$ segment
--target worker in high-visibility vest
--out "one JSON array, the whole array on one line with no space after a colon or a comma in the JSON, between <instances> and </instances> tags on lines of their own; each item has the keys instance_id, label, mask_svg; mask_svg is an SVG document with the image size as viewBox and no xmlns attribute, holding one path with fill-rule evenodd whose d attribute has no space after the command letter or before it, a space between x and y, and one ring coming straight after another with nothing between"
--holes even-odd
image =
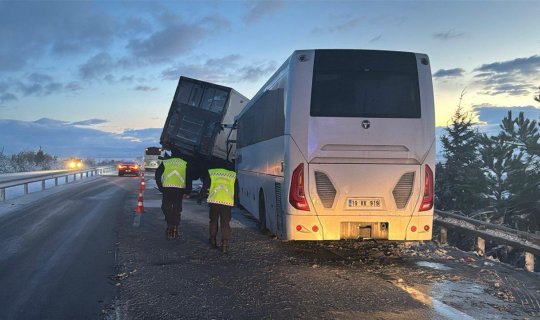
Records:
<instances>
[{"instance_id":1,"label":"worker in high-visibility vest","mask_svg":"<svg viewBox=\"0 0 540 320\"><path fill-rule=\"evenodd\" d=\"M182 201L185 195L189 195L192 188L192 180L189 173L188 163L181 158L181 154L176 150L171 150L171 157L164 159L156 171L155 176L155 180L158 188L162 194L162 204L161 208L165 216L167 224L166 235L168 239L174 239L178 238L178 230L181 217L182 207Z\"/></svg>"},{"instance_id":2,"label":"worker in high-visibility vest","mask_svg":"<svg viewBox=\"0 0 540 320\"><path fill-rule=\"evenodd\" d=\"M216 238L218 230L218 219L221 231L221 250L224 254L228 252L229 244L229 239L231 232L230 222L232 214L232 208L234 205L234 200L236 173L233 171L221 168L216 168L214 169L209 169L208 172L210 184L207 201L209 205L209 242L211 247L218 248Z\"/></svg>"}]
</instances>

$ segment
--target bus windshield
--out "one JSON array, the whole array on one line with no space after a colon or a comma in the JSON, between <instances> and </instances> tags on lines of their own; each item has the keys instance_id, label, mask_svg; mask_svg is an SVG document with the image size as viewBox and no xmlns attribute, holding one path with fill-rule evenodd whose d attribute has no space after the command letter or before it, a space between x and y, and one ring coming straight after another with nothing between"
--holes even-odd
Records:
<instances>
[{"instance_id":1,"label":"bus windshield","mask_svg":"<svg viewBox=\"0 0 540 320\"><path fill-rule=\"evenodd\" d=\"M379 118L420 118L421 114L416 56L414 53L355 50L317 50L315 55L312 87L310 115L316 117L356 117Z\"/></svg>"},{"instance_id":2,"label":"bus windshield","mask_svg":"<svg viewBox=\"0 0 540 320\"><path fill-rule=\"evenodd\" d=\"M158 156L161 155L161 148L154 147L150 147L145 150L145 155L154 155Z\"/></svg>"}]
</instances>

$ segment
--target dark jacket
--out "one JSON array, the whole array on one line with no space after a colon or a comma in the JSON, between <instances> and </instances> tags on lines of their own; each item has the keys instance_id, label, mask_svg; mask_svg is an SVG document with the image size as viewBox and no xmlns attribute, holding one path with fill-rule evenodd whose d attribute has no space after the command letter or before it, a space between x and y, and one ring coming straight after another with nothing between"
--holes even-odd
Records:
<instances>
[{"instance_id":1,"label":"dark jacket","mask_svg":"<svg viewBox=\"0 0 540 320\"><path fill-rule=\"evenodd\" d=\"M188 162L186 169L186 188L182 190L184 190L184 194L190 194L192 189L193 171L192 173L191 167ZM159 189L161 193L163 189L162 180L162 176L165 168L163 162L162 162L155 172L155 179L158 189Z\"/></svg>"}]
</instances>

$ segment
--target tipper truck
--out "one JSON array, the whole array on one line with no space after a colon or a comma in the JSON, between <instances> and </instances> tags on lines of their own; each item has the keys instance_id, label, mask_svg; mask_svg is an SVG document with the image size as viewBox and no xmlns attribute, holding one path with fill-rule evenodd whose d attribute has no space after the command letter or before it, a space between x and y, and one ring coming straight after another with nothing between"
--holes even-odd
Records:
<instances>
[{"instance_id":1,"label":"tipper truck","mask_svg":"<svg viewBox=\"0 0 540 320\"><path fill-rule=\"evenodd\" d=\"M235 118L247 103L250 100L232 88L182 76L179 80L173 100L161 135L160 142L164 149L178 149L184 157L194 159L200 164L207 163L234 162L236 130L233 130Z\"/></svg>"}]
</instances>

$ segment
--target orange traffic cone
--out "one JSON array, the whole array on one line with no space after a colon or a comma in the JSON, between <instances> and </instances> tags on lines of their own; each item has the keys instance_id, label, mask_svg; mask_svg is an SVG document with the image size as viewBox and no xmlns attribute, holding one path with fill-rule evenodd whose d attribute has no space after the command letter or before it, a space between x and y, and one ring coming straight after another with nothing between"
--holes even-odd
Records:
<instances>
[{"instance_id":1,"label":"orange traffic cone","mask_svg":"<svg viewBox=\"0 0 540 320\"><path fill-rule=\"evenodd\" d=\"M144 212L143 197L143 193L141 192L139 192L137 200L137 206L135 210L136 213L140 213Z\"/></svg>"}]
</instances>

